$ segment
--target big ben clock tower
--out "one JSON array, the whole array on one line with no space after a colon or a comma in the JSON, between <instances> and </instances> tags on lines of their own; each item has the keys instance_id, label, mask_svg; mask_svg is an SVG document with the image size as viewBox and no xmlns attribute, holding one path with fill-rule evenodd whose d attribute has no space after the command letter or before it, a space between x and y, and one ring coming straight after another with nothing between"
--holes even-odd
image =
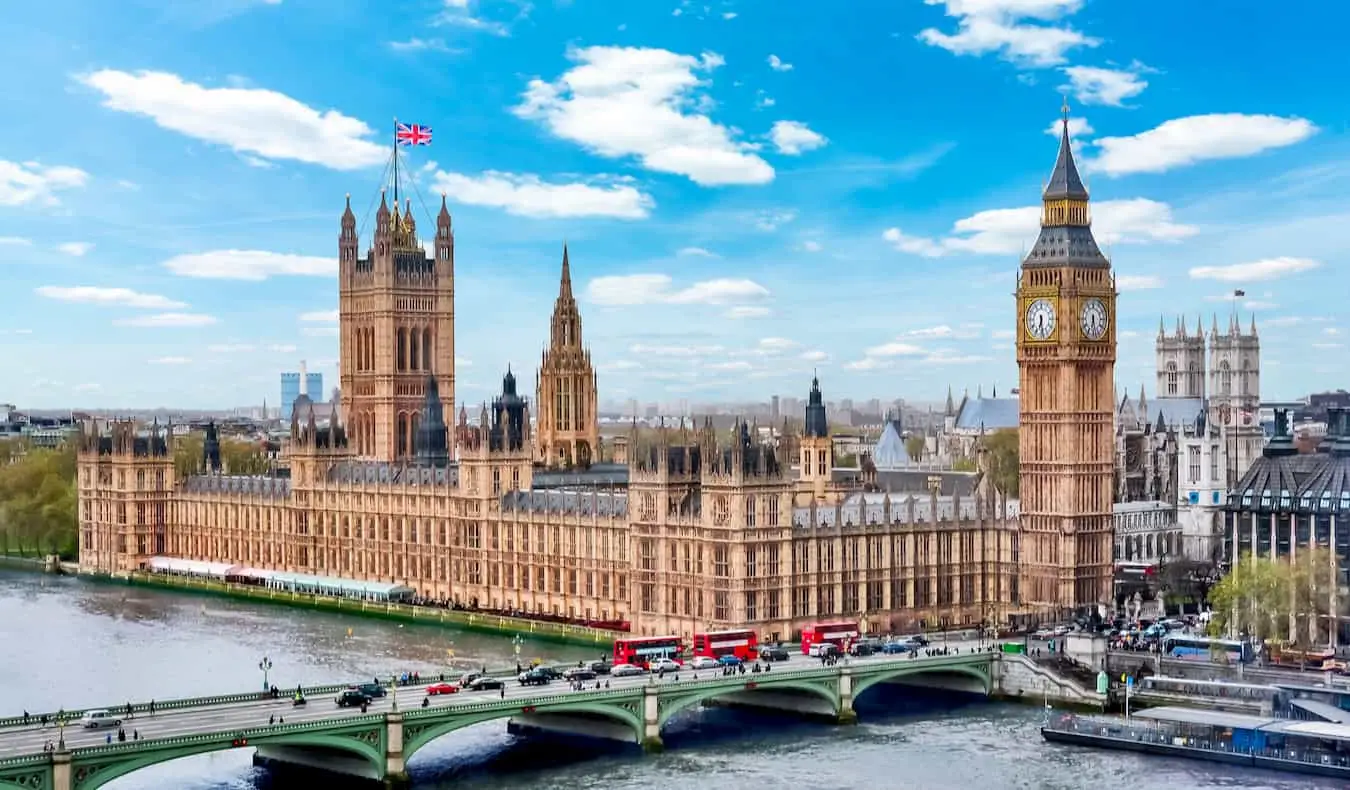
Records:
<instances>
[{"instance_id":1,"label":"big ben clock tower","mask_svg":"<svg viewBox=\"0 0 1350 790\"><path fill-rule=\"evenodd\" d=\"M1112 596L1113 540L1113 379L1116 354L1116 288L1110 264L1092 236L1088 193L1076 167L1070 142L1066 102L1058 158L1044 192L1040 236L1020 267L1017 290L1017 355L1020 382L1019 415L1021 562L1021 599L1046 616L1058 616L1087 605L1109 602Z\"/></svg>"}]
</instances>

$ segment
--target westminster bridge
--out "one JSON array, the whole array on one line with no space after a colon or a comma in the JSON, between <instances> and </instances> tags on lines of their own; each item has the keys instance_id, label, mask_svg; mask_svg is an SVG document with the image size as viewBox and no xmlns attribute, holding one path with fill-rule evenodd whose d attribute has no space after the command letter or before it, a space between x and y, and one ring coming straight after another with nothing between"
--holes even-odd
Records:
<instances>
[{"instance_id":1,"label":"westminster bridge","mask_svg":"<svg viewBox=\"0 0 1350 790\"><path fill-rule=\"evenodd\" d=\"M297 708L286 693L278 699L257 692L132 705L132 716L123 718L127 703L102 706L123 720L128 740L109 739L107 730L78 729L79 709L0 719L0 790L93 790L139 769L180 758L230 749L256 749L255 762L302 766L369 780L375 786L397 787L408 783L407 760L425 745L458 729L506 718L513 726L631 742L651 751L661 749L661 729L677 712L702 704L730 704L831 719L843 723L856 721L852 701L877 683L895 683L1007 698L1026 697L1093 706L1103 702L1095 693L1054 674L1025 657L968 647L946 655L877 655L826 666L804 656L760 673L682 672L677 676L610 678L608 687L573 690L568 683L526 687L509 682L503 691L471 691L426 698L424 685L399 687L362 709L335 707L331 696L349 687L349 683L304 687L307 704Z\"/></svg>"}]
</instances>

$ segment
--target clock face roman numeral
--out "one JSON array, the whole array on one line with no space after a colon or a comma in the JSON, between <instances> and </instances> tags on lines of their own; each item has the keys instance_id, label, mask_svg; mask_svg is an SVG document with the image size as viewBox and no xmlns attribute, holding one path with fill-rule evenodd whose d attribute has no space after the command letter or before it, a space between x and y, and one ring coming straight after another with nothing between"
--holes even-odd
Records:
<instances>
[{"instance_id":1,"label":"clock face roman numeral","mask_svg":"<svg viewBox=\"0 0 1350 790\"><path fill-rule=\"evenodd\" d=\"M1054 304L1050 299L1041 298L1033 301L1027 306L1025 313L1025 327L1028 337L1035 341L1043 341L1049 339L1055 332L1057 318Z\"/></svg>"},{"instance_id":2,"label":"clock face roman numeral","mask_svg":"<svg viewBox=\"0 0 1350 790\"><path fill-rule=\"evenodd\" d=\"M1099 341L1107 335L1109 321L1108 314L1105 304L1099 298L1090 298L1083 303L1080 319L1080 328L1083 336L1090 341Z\"/></svg>"}]
</instances>

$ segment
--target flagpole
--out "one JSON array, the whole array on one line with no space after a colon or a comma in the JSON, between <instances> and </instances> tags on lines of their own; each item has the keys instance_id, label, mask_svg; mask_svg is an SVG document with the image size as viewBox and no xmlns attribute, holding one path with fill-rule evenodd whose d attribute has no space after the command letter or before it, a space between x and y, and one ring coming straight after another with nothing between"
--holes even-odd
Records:
<instances>
[{"instance_id":1,"label":"flagpole","mask_svg":"<svg viewBox=\"0 0 1350 790\"><path fill-rule=\"evenodd\" d=\"M398 150L398 138L397 136L398 124L396 116L394 122L393 157L393 200L396 210L399 203L399 174L398 167L399 163Z\"/></svg>"}]
</instances>

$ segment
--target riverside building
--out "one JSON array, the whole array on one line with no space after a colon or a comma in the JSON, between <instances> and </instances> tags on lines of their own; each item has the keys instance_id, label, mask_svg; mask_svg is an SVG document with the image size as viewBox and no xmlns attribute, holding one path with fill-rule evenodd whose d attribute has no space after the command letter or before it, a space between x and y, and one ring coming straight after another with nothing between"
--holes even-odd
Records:
<instances>
[{"instance_id":1,"label":"riverside building","mask_svg":"<svg viewBox=\"0 0 1350 790\"><path fill-rule=\"evenodd\" d=\"M750 627L769 638L788 638L817 621L857 620L866 632L1002 624L1053 616L1109 595L1110 546L1111 362L1114 357L1114 292L1104 257L1060 259L1090 240L1085 192L1078 181L1066 132L1046 200L1043 235L1022 269L1018 314L1024 421L1029 411L1037 432L1023 441L1024 481L1036 505L1029 546L1020 506L982 478L971 490L896 493L861 485L851 492L831 480L832 456L818 380L812 383L802 435L761 434L742 421L720 434L709 421L629 433L618 464L598 437L597 383L572 287L567 251L534 404L520 394L513 372L504 373L500 394L474 411L454 407L454 231L443 199L429 255L408 208L380 200L372 244L362 257L350 204L341 216L339 239L341 403L331 420L318 421L312 408L292 415L284 475L242 477L223 468L213 434L203 443L202 473L176 477L170 428L119 422L86 425L80 439L78 474L81 567L95 573L128 574L169 558L409 587L421 598L498 611L630 624L632 632L649 635ZM1080 331L1076 315L1048 334L1028 317L1047 300L1106 322ZM1076 376L1084 401L1065 402L1054 390L1064 376ZM1081 436L1049 435L1087 414ZM1080 517L1064 515L1076 502L1090 509ZM1058 441L1078 449L1072 458L1053 448Z\"/></svg>"}]
</instances>

